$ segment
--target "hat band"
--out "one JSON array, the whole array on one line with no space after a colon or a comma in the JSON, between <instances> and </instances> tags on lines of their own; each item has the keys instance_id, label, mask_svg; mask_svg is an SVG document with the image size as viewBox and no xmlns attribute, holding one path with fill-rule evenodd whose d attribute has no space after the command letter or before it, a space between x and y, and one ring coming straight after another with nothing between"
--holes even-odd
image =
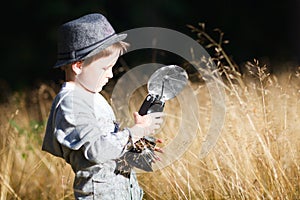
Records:
<instances>
[{"instance_id":1,"label":"hat band","mask_svg":"<svg viewBox=\"0 0 300 200\"><path fill-rule=\"evenodd\" d=\"M87 54L89 53L98 47L100 43L101 43L106 40L115 35L115 33L112 34L105 38L89 46L79 50L75 50L67 53L59 53L57 57L57 58L62 60L69 59L74 59L78 58L83 57Z\"/></svg>"}]
</instances>

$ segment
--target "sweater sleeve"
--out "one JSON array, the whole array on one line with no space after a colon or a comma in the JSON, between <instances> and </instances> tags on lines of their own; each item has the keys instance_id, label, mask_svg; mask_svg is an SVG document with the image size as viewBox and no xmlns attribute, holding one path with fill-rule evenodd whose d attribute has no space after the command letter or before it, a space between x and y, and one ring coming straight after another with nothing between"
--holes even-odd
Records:
<instances>
[{"instance_id":1,"label":"sweater sleeve","mask_svg":"<svg viewBox=\"0 0 300 200\"><path fill-rule=\"evenodd\" d=\"M96 163L101 163L111 159L115 159L121 156L124 152L129 139L129 132L126 130L115 132L115 125L113 120L105 118L96 118L93 111L93 106L79 98L66 97L61 103L57 111L55 119L55 128L54 134L58 142L62 145L72 150L80 150L88 161ZM69 155L64 155L65 157Z\"/></svg>"},{"instance_id":2,"label":"sweater sleeve","mask_svg":"<svg viewBox=\"0 0 300 200\"><path fill-rule=\"evenodd\" d=\"M123 130L116 133L112 133L108 134L105 136L100 137L85 146L85 157L89 160L96 163L103 162L107 160L119 158L124 153L126 149L125 148L128 142L129 138L128 136L129 134L127 130Z\"/></svg>"}]
</instances>

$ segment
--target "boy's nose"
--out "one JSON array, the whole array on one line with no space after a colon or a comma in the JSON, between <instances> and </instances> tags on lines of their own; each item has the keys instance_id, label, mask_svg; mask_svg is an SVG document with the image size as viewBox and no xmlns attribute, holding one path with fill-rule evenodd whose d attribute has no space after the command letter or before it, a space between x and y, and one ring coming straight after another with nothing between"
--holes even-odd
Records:
<instances>
[{"instance_id":1,"label":"boy's nose","mask_svg":"<svg viewBox=\"0 0 300 200\"><path fill-rule=\"evenodd\" d=\"M113 78L113 74L112 70L109 70L107 77L109 78Z\"/></svg>"}]
</instances>

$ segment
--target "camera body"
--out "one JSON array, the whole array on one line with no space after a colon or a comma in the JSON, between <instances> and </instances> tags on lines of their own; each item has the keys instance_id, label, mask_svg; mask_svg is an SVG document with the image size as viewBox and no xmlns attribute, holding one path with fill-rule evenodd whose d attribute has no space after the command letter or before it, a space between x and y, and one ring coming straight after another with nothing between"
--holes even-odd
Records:
<instances>
[{"instance_id":1,"label":"camera body","mask_svg":"<svg viewBox=\"0 0 300 200\"><path fill-rule=\"evenodd\" d=\"M158 95L148 94L140 108L138 113L141 115L144 115L155 112L162 112L164 108L165 102L160 99Z\"/></svg>"}]
</instances>

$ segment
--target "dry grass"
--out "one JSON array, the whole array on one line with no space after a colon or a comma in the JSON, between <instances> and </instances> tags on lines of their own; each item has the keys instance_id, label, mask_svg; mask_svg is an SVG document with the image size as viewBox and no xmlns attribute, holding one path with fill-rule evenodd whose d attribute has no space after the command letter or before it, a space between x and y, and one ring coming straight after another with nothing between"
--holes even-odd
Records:
<instances>
[{"instance_id":1,"label":"dry grass","mask_svg":"<svg viewBox=\"0 0 300 200\"><path fill-rule=\"evenodd\" d=\"M269 82L264 84L264 88L261 93L260 83L253 80L246 81L244 89L236 88L239 98L231 91L226 91L226 117L221 136L217 144L207 157L200 160L198 156L203 138L200 134L182 158L167 168L154 173L141 176L141 183L147 192L146 199L300 199L300 170L299 165L300 161L299 108L299 82L298 78L285 74L278 77L272 76L268 77ZM211 108L208 101L199 108L206 113ZM206 123L203 128L209 126L209 120L203 119ZM207 93L204 88L200 95Z\"/></svg>"},{"instance_id":2,"label":"dry grass","mask_svg":"<svg viewBox=\"0 0 300 200\"><path fill-rule=\"evenodd\" d=\"M145 192L144 199L287 199L292 200L300 198L300 106L299 101L300 81L298 71L279 74L268 74L266 66L262 66L256 61L249 63L247 73L241 75L235 64L222 59L227 59L223 50L219 48L218 67L224 79L226 98L226 117L222 133L215 148L204 159L199 159L199 154L204 136L210 124L211 101L206 84L202 82L192 84L200 104L199 133L184 155L167 167L152 173L139 173L138 178ZM1 104L0 131L1 140L0 147L0 200L9 199L73 199L72 188L73 174L69 166L61 160L41 151L41 144L48 112L56 91L43 83L39 90L13 94L6 103ZM168 102L166 107L167 119L161 137L168 143L174 136L180 114L179 102L175 99ZM142 102L144 93L136 94L135 100ZM217 45L214 41L210 41L213 45ZM138 105L135 101L132 105Z\"/></svg>"}]
</instances>

